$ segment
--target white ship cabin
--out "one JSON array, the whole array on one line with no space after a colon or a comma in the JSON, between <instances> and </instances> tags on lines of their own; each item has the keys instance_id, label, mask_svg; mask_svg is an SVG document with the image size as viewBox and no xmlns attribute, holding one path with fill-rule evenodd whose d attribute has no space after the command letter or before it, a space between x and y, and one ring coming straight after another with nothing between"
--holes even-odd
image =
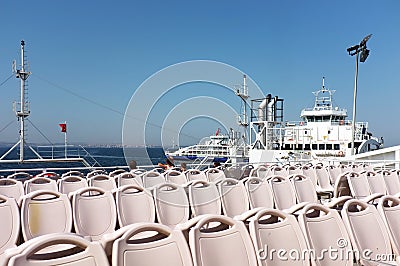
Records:
<instances>
[{"instance_id":1,"label":"white ship cabin","mask_svg":"<svg viewBox=\"0 0 400 266\"><path fill-rule=\"evenodd\" d=\"M333 99L334 90L326 89L323 83L322 89L312 93L315 95L315 103L313 108L306 108L301 111L301 122L287 122L285 126L283 145L282 149L287 150L296 150L313 151L314 154L320 156L337 156L342 157L351 154L352 138L352 122L347 119L347 110L334 106ZM356 153L364 152L379 149L381 144L368 130L368 122L356 122L355 138L354 145L356 149Z\"/></svg>"}]
</instances>

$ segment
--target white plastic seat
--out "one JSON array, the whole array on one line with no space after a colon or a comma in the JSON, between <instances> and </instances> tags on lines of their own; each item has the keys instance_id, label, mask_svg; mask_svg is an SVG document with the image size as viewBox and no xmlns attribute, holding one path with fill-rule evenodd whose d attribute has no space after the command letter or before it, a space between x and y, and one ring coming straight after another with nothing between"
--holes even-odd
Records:
<instances>
[{"instance_id":1,"label":"white plastic seat","mask_svg":"<svg viewBox=\"0 0 400 266\"><path fill-rule=\"evenodd\" d=\"M107 191L112 191L116 189L117 187L114 178L111 177L107 175L99 174L100 175L95 175L89 178L88 179L88 185L91 187L97 187Z\"/></svg>"},{"instance_id":2,"label":"white plastic seat","mask_svg":"<svg viewBox=\"0 0 400 266\"><path fill-rule=\"evenodd\" d=\"M86 175L87 180L88 179L96 175L107 175L107 172L105 170L97 169L98 170L94 170L90 172Z\"/></svg>"},{"instance_id":3,"label":"white plastic seat","mask_svg":"<svg viewBox=\"0 0 400 266\"><path fill-rule=\"evenodd\" d=\"M164 173L165 180L168 182L180 185L185 185L187 182L186 176L182 172L174 170L169 170Z\"/></svg>"},{"instance_id":4,"label":"white plastic seat","mask_svg":"<svg viewBox=\"0 0 400 266\"><path fill-rule=\"evenodd\" d=\"M83 173L79 171L72 170L62 174L61 177L62 178L70 176L78 176L83 178L85 177Z\"/></svg>"},{"instance_id":5,"label":"white plastic seat","mask_svg":"<svg viewBox=\"0 0 400 266\"><path fill-rule=\"evenodd\" d=\"M295 250L299 254L303 254L307 249L306 240L294 216L278 210L270 209L261 209L250 219L249 226L250 235L255 247L256 252L260 252L257 257L260 266L270 265L310 265L309 260L302 259L301 255L292 257L287 254L284 257L280 258L277 253L270 253L271 250L284 250L288 252Z\"/></svg>"},{"instance_id":6,"label":"white plastic seat","mask_svg":"<svg viewBox=\"0 0 400 266\"><path fill-rule=\"evenodd\" d=\"M350 238L344 225L337 211L319 204L311 203L305 206L300 212L298 218L300 226L306 238L308 249L314 251L314 254L309 254L312 261L316 265L353 265L353 255L352 248L350 244ZM331 256L327 253L323 254L324 250L332 250L332 249L336 250L337 258Z\"/></svg>"},{"instance_id":7,"label":"white plastic seat","mask_svg":"<svg viewBox=\"0 0 400 266\"><path fill-rule=\"evenodd\" d=\"M152 189L157 185L166 183L165 179L163 175L155 171L149 171L151 172L147 172L142 176L143 186L148 189Z\"/></svg>"},{"instance_id":8,"label":"white plastic seat","mask_svg":"<svg viewBox=\"0 0 400 266\"><path fill-rule=\"evenodd\" d=\"M397 197L389 195L390 196L383 196L379 201L377 207L378 211L382 218L386 226L387 231L389 235L392 246L396 254L399 254L400 250L400 221L399 223L400 217L400 199Z\"/></svg>"},{"instance_id":9,"label":"white plastic seat","mask_svg":"<svg viewBox=\"0 0 400 266\"><path fill-rule=\"evenodd\" d=\"M248 197L251 209L256 208L262 207L267 208L272 208L274 207L274 203L272 190L268 181L257 177L251 177L246 180L245 181L244 183Z\"/></svg>"},{"instance_id":10,"label":"white plastic seat","mask_svg":"<svg viewBox=\"0 0 400 266\"><path fill-rule=\"evenodd\" d=\"M111 177L114 177L121 174L126 173L126 170L122 169L117 169L109 173L110 178Z\"/></svg>"},{"instance_id":11,"label":"white plastic seat","mask_svg":"<svg viewBox=\"0 0 400 266\"><path fill-rule=\"evenodd\" d=\"M34 191L41 190L48 190L58 192L56 181L46 177L34 177L34 178L27 180L24 184L25 190L25 194L27 194Z\"/></svg>"},{"instance_id":12,"label":"white plastic seat","mask_svg":"<svg viewBox=\"0 0 400 266\"><path fill-rule=\"evenodd\" d=\"M288 209L295 205L297 201L296 195L293 187L289 179L281 176L274 176L270 178L269 182L273 192L275 207L280 210Z\"/></svg>"},{"instance_id":13,"label":"white plastic seat","mask_svg":"<svg viewBox=\"0 0 400 266\"><path fill-rule=\"evenodd\" d=\"M220 193L223 212L226 216L231 217L235 217L233 216L239 215L249 210L249 202L246 190L243 183L237 180L233 179L226 179L218 183L219 194Z\"/></svg>"},{"instance_id":14,"label":"white plastic seat","mask_svg":"<svg viewBox=\"0 0 400 266\"><path fill-rule=\"evenodd\" d=\"M368 182L370 188L370 192L373 194L374 193L387 194L387 191L385 182L383 176L374 172L366 172L362 174L367 177L366 178Z\"/></svg>"},{"instance_id":15,"label":"white plastic seat","mask_svg":"<svg viewBox=\"0 0 400 266\"><path fill-rule=\"evenodd\" d=\"M24 181L33 177L31 174L24 172L18 172L7 176L8 179L14 179L22 181Z\"/></svg>"},{"instance_id":16,"label":"white plastic seat","mask_svg":"<svg viewBox=\"0 0 400 266\"><path fill-rule=\"evenodd\" d=\"M395 195L399 193L400 193L400 181L398 176L396 172L391 172L384 170L386 171L382 171L382 175L384 179L386 185L387 191L389 195Z\"/></svg>"},{"instance_id":17,"label":"white plastic seat","mask_svg":"<svg viewBox=\"0 0 400 266\"><path fill-rule=\"evenodd\" d=\"M68 194L82 188L87 187L88 187L88 183L87 183L86 179L83 178L79 176L75 176L69 175L71 176L65 176L58 180L58 191L64 194Z\"/></svg>"},{"instance_id":18,"label":"white plastic seat","mask_svg":"<svg viewBox=\"0 0 400 266\"><path fill-rule=\"evenodd\" d=\"M156 213L158 222L162 224L166 225L170 227L175 227L177 224L186 222L189 218L189 205L187 197L184 188L175 184L169 183L164 183L166 184L161 184L155 187L153 191L155 204Z\"/></svg>"},{"instance_id":19,"label":"white plastic seat","mask_svg":"<svg viewBox=\"0 0 400 266\"><path fill-rule=\"evenodd\" d=\"M351 172L346 175L349 185L352 196L357 199L361 199L367 202L373 201L378 198L384 195L379 193L372 194L369 186L368 181L366 176L362 174L354 172Z\"/></svg>"},{"instance_id":20,"label":"white plastic seat","mask_svg":"<svg viewBox=\"0 0 400 266\"><path fill-rule=\"evenodd\" d=\"M120 187L116 190L116 194L115 196L117 211L119 226L122 227L131 224L141 222L155 222L155 208L153 198L150 192L144 189L143 187L135 185L127 185Z\"/></svg>"},{"instance_id":21,"label":"white plastic seat","mask_svg":"<svg viewBox=\"0 0 400 266\"><path fill-rule=\"evenodd\" d=\"M114 240L112 246L112 266L146 265L187 266L193 265L189 248L182 233L177 230L172 230L165 225L152 223L139 223L123 228L123 234ZM154 236L142 238L144 232L147 237L149 232L157 234Z\"/></svg>"},{"instance_id":22,"label":"white plastic seat","mask_svg":"<svg viewBox=\"0 0 400 266\"><path fill-rule=\"evenodd\" d=\"M297 167L293 165L289 165L286 170L288 175L301 174L303 173L302 169L299 167Z\"/></svg>"},{"instance_id":23,"label":"white plastic seat","mask_svg":"<svg viewBox=\"0 0 400 266\"><path fill-rule=\"evenodd\" d=\"M3 179L0 179L0 195L3 195L10 198L14 198L17 201L19 201L20 197L24 195L24 188L22 182L14 179L5 178L1 178Z\"/></svg>"},{"instance_id":24,"label":"white plastic seat","mask_svg":"<svg viewBox=\"0 0 400 266\"><path fill-rule=\"evenodd\" d=\"M283 167L277 166L273 166L275 167L271 167L269 172L268 176L277 176L275 175L286 177L289 175L287 170Z\"/></svg>"},{"instance_id":25,"label":"white plastic seat","mask_svg":"<svg viewBox=\"0 0 400 266\"><path fill-rule=\"evenodd\" d=\"M29 193L22 198L21 207L21 222L22 234L25 241L41 235L56 233L67 233L71 232L72 224L72 214L70 202L66 194L52 191L40 190Z\"/></svg>"},{"instance_id":26,"label":"white plastic seat","mask_svg":"<svg viewBox=\"0 0 400 266\"><path fill-rule=\"evenodd\" d=\"M217 187L214 183L210 183L206 181L197 180L193 182L188 188L189 201L193 216L197 216L205 214L214 214L221 215L221 201L219 193Z\"/></svg>"},{"instance_id":27,"label":"white plastic seat","mask_svg":"<svg viewBox=\"0 0 400 266\"><path fill-rule=\"evenodd\" d=\"M245 178L251 176L251 172L253 171L254 167L252 164L247 164L249 165L245 165L241 167L241 176L238 178L237 179Z\"/></svg>"},{"instance_id":28,"label":"white plastic seat","mask_svg":"<svg viewBox=\"0 0 400 266\"><path fill-rule=\"evenodd\" d=\"M317 178L317 183L318 185L316 189L317 189L317 192L322 193L328 193L333 194L333 186L331 185L331 181L329 175L329 174L326 168L322 166L317 166L315 167L315 171Z\"/></svg>"},{"instance_id":29,"label":"white plastic seat","mask_svg":"<svg viewBox=\"0 0 400 266\"><path fill-rule=\"evenodd\" d=\"M105 266L109 265L106 255L100 244L95 242L90 242L80 236L72 234L66 234L56 233L54 234L40 236L30 240L19 247L17 247L13 254L8 257L6 262L8 266L46 266L50 265L81 266Z\"/></svg>"},{"instance_id":30,"label":"white plastic seat","mask_svg":"<svg viewBox=\"0 0 400 266\"><path fill-rule=\"evenodd\" d=\"M258 265L255 251L250 237L243 223L239 221L236 221L229 217L217 215L205 215L189 230L189 243L194 264L200 266L229 266L234 265L247 266L253 266ZM211 227L216 224L219 226Z\"/></svg>"},{"instance_id":31,"label":"white plastic seat","mask_svg":"<svg viewBox=\"0 0 400 266\"><path fill-rule=\"evenodd\" d=\"M0 255L8 248L15 247L19 236L20 228L20 214L18 206L15 198L9 198L3 195L0 195Z\"/></svg>"},{"instance_id":32,"label":"white plastic seat","mask_svg":"<svg viewBox=\"0 0 400 266\"><path fill-rule=\"evenodd\" d=\"M301 167L303 174L304 175L310 178L315 188L317 188L317 177L316 172L314 167L311 167L307 165L305 165Z\"/></svg>"},{"instance_id":33,"label":"white plastic seat","mask_svg":"<svg viewBox=\"0 0 400 266\"><path fill-rule=\"evenodd\" d=\"M88 187L75 191L72 195L72 206L74 226L76 232L86 237L90 237L94 241L101 239L102 235L113 232L115 228L117 219L115 202L110 191L106 191L100 188L92 187Z\"/></svg>"},{"instance_id":34,"label":"white plastic seat","mask_svg":"<svg viewBox=\"0 0 400 266\"><path fill-rule=\"evenodd\" d=\"M226 177L228 178L241 179L244 172L240 166L241 165L233 165L228 167L224 170L224 172Z\"/></svg>"},{"instance_id":35,"label":"white plastic seat","mask_svg":"<svg viewBox=\"0 0 400 266\"><path fill-rule=\"evenodd\" d=\"M128 172L130 173L123 173L119 175L118 174L117 181L118 187L121 187L127 185L137 185L143 187L143 183L141 178L140 175L135 174Z\"/></svg>"},{"instance_id":36,"label":"white plastic seat","mask_svg":"<svg viewBox=\"0 0 400 266\"><path fill-rule=\"evenodd\" d=\"M392 253L390 238L383 221L375 207L360 200L353 199L346 202L341 212L342 217L350 237L353 248L359 254L364 254L367 250L369 253L368 259L361 255L361 263L364 265L383 265L386 261L373 261L383 255L386 257Z\"/></svg>"},{"instance_id":37,"label":"white plastic seat","mask_svg":"<svg viewBox=\"0 0 400 266\"><path fill-rule=\"evenodd\" d=\"M327 170L328 170L331 182L331 184L335 184L336 180L342 173L340 168L334 165L329 165L328 167L327 165Z\"/></svg>"},{"instance_id":38,"label":"white plastic seat","mask_svg":"<svg viewBox=\"0 0 400 266\"><path fill-rule=\"evenodd\" d=\"M206 175L201 171L197 169L189 169L184 172L184 174L185 174L188 181L188 182L193 181L200 180L204 181L208 181Z\"/></svg>"},{"instance_id":39,"label":"white plastic seat","mask_svg":"<svg viewBox=\"0 0 400 266\"><path fill-rule=\"evenodd\" d=\"M221 170L216 168L210 168L206 170L205 169L205 173L207 178L209 182L213 182L216 183L222 180L226 179L226 177L224 171Z\"/></svg>"}]
</instances>

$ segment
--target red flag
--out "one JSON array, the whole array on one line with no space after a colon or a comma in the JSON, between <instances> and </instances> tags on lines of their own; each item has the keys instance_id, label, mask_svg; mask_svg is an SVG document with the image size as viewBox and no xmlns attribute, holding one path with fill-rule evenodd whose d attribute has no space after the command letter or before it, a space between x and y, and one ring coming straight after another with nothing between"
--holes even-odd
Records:
<instances>
[{"instance_id":1,"label":"red flag","mask_svg":"<svg viewBox=\"0 0 400 266\"><path fill-rule=\"evenodd\" d=\"M59 125L61 128L61 132L62 132L66 133L67 131L67 124L65 123L60 123Z\"/></svg>"},{"instance_id":2,"label":"red flag","mask_svg":"<svg viewBox=\"0 0 400 266\"><path fill-rule=\"evenodd\" d=\"M217 136L218 136L220 132L220 128L218 128L215 134Z\"/></svg>"}]
</instances>

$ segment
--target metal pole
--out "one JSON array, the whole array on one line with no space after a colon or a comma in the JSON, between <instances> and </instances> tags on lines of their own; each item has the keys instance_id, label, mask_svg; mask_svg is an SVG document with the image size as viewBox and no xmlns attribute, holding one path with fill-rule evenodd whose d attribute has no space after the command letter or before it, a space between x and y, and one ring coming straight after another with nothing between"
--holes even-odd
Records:
<instances>
[{"instance_id":1,"label":"metal pole","mask_svg":"<svg viewBox=\"0 0 400 266\"><path fill-rule=\"evenodd\" d=\"M24 124L25 116L25 72L24 63L25 65L24 55L24 41L21 41L21 69L20 73L21 85L21 92L20 99L21 103L20 109L21 107L21 113L20 120L21 118L20 125L20 161L22 162L24 159L24 151L25 141L24 134L25 128Z\"/></svg>"},{"instance_id":2,"label":"metal pole","mask_svg":"<svg viewBox=\"0 0 400 266\"><path fill-rule=\"evenodd\" d=\"M66 131L64 132L65 136L65 158L67 158L67 134L68 128L66 128ZM64 122L66 127L67 127L67 121L66 123L66 121Z\"/></svg>"},{"instance_id":3,"label":"metal pole","mask_svg":"<svg viewBox=\"0 0 400 266\"><path fill-rule=\"evenodd\" d=\"M357 92L358 74L358 67L359 53L357 50L356 55L356 63L355 78L354 87L353 106L352 127L352 140L351 151L351 155L355 155L356 154L355 149L355 143L356 123L356 104Z\"/></svg>"}]
</instances>

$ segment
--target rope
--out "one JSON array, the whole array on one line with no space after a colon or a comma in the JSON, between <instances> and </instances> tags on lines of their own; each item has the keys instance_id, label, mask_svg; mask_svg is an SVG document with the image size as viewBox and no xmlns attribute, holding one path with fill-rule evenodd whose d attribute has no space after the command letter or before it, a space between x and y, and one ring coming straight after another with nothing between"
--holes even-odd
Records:
<instances>
[{"instance_id":1,"label":"rope","mask_svg":"<svg viewBox=\"0 0 400 266\"><path fill-rule=\"evenodd\" d=\"M13 74L11 74L7 79L0 84L0 87L3 85L10 79L15 75Z\"/></svg>"},{"instance_id":2,"label":"rope","mask_svg":"<svg viewBox=\"0 0 400 266\"><path fill-rule=\"evenodd\" d=\"M28 119L25 120L29 121L30 124L44 137L49 143L49 144L54 145L40 130L40 129L35 126L32 122L33 121L31 121Z\"/></svg>"},{"instance_id":3,"label":"rope","mask_svg":"<svg viewBox=\"0 0 400 266\"><path fill-rule=\"evenodd\" d=\"M0 130L0 133L10 126L12 124L16 121L14 120L13 120L10 122L4 127Z\"/></svg>"}]
</instances>

